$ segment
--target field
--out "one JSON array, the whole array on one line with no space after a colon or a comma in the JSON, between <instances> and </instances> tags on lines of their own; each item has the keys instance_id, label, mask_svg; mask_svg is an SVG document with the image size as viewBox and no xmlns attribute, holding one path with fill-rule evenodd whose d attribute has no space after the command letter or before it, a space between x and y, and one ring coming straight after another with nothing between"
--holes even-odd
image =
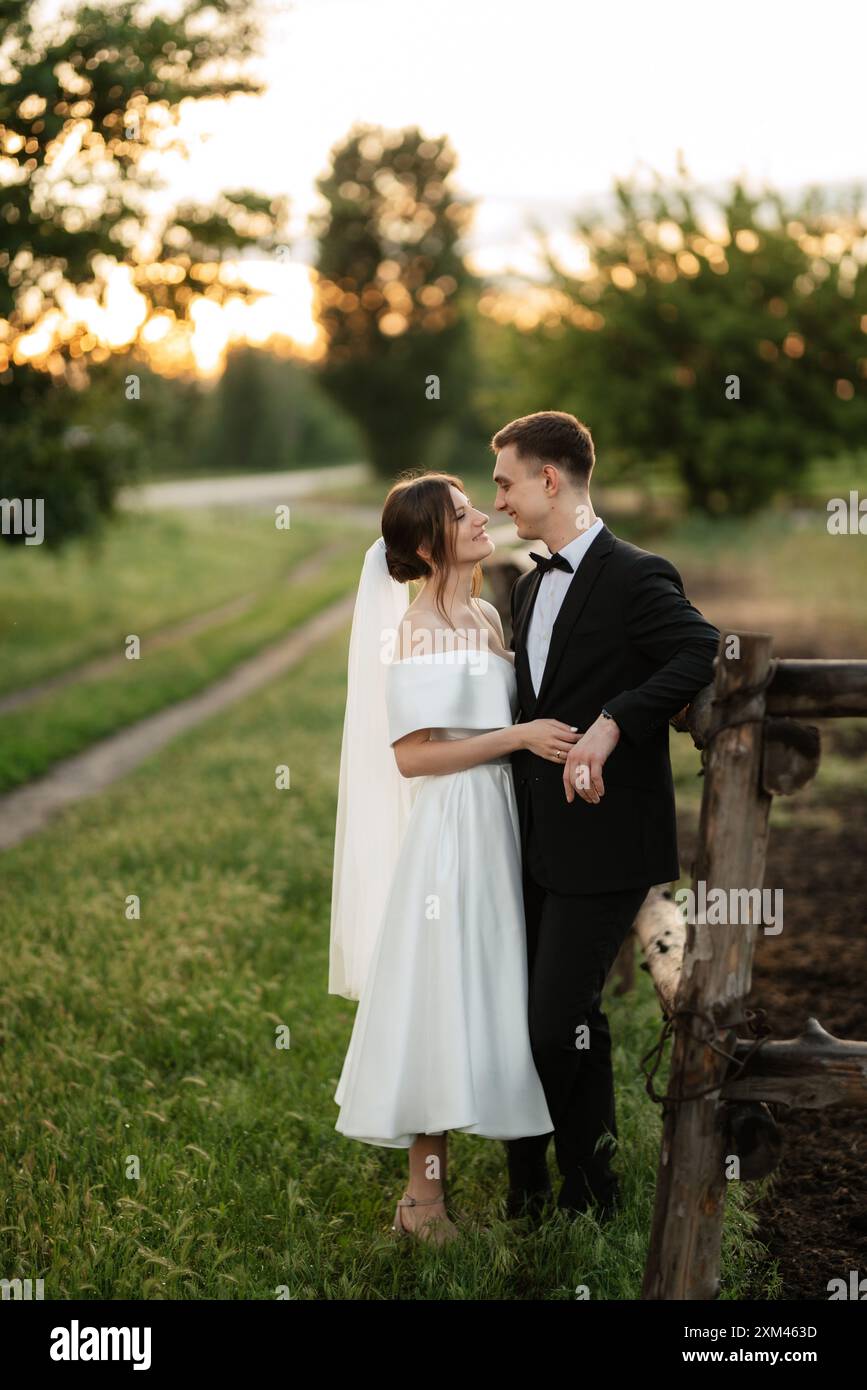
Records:
<instances>
[{"instance_id":1,"label":"field","mask_svg":"<svg viewBox=\"0 0 867 1390\"><path fill-rule=\"evenodd\" d=\"M506 1178L502 1144L453 1135L448 1188L466 1239L442 1253L386 1235L405 1174L405 1156L338 1136L334 1095L355 1005L326 993L330 878L348 628L323 641L294 671L173 744L111 790L68 809L47 831L5 854L0 894L6 968L0 993L3 1024L2 1266L8 1275L46 1279L46 1298L273 1298L279 1288L295 1299L572 1299L584 1283L594 1299L632 1299L639 1294L652 1206L660 1123L637 1063L659 1035L660 1014L648 976L639 969L635 991L607 1000L614 1038L624 1212L608 1227L557 1217L535 1234L501 1219ZM116 538L101 562L83 554L47 564L23 630L6 632L14 666L7 691L105 653L119 631L158 631L251 591L259 595L249 612L182 644L171 680L156 653L134 666L143 674L136 700L124 705L116 676L51 694L6 745L7 768L19 744L58 757L63 718L79 729L79 744L202 682L352 587L368 534L298 531L291 554L257 545L254 521L159 518ZM777 1036L796 1033L810 1013L839 1036L865 1037L862 797L867 739L854 720L825 731L825 757L814 787L774 807L767 883L786 890L786 931L759 942L751 1003L767 1008ZM721 1272L725 1298L825 1297L824 1283L867 1255L864 1117L837 1111L830 1118L804 1111L783 1121L789 1143L780 1174L761 1186L731 1184ZM721 627L747 601L753 630L767 621L788 654L863 656L864 551L793 520L767 516L735 529L682 526L654 542L682 568L691 598ZM699 758L686 735L672 735L684 875L689 871L701 789ZM339 552L312 581L293 590L286 573L336 538ZM291 790L275 789L275 765L291 765ZM171 574L177 550L196 559ZM140 917L125 915L131 894L140 898ZM289 1028L290 1048L275 1045L282 1024Z\"/></svg>"}]
</instances>

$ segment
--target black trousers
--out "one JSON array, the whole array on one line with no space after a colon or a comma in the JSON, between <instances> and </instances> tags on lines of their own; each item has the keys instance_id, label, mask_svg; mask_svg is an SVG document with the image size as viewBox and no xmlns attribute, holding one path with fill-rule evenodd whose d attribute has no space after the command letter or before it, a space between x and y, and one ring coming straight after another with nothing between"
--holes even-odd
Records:
<instances>
[{"instance_id":1,"label":"black trousers","mask_svg":"<svg viewBox=\"0 0 867 1390\"><path fill-rule=\"evenodd\" d=\"M610 1140L596 1147L605 1134L617 1137L609 1023L600 1002L607 975L650 887L591 894L557 894L546 888L536 852L528 797L522 806L523 878L529 973L529 1028L531 1047L554 1126L555 1153L563 1182L558 1198L559 1206L583 1209L589 1198L605 1203L617 1192L617 1179L610 1163ZM506 1143L511 1190L535 1192L549 1185L546 1154L551 1134L520 1138Z\"/></svg>"}]
</instances>

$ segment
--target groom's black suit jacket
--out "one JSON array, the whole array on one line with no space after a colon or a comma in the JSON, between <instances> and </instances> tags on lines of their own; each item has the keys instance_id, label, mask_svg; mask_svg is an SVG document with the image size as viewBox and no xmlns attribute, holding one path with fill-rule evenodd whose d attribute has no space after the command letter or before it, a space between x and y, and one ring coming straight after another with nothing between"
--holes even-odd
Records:
<instances>
[{"instance_id":1,"label":"groom's black suit jacket","mask_svg":"<svg viewBox=\"0 0 867 1390\"><path fill-rule=\"evenodd\" d=\"M604 524L578 565L553 626L549 651L538 695L533 691L525 638L541 577L539 569L521 576L511 590L512 639L522 723L537 718L554 718L586 731L606 706L621 728L620 740L602 768L605 793L598 804L588 804L578 794L570 804L565 797L562 766L523 749L511 755L524 846L530 824L537 876L552 893L594 893L659 884L679 878L674 792L669 752L669 720L711 680L720 632L686 599L680 574L669 561L617 538Z\"/></svg>"}]
</instances>

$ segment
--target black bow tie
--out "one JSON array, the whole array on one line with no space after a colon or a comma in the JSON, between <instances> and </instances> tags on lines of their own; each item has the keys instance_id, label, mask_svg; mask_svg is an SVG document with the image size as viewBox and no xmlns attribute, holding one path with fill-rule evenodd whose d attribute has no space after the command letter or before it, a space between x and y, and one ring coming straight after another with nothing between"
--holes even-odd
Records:
<instances>
[{"instance_id":1,"label":"black bow tie","mask_svg":"<svg viewBox=\"0 0 867 1390\"><path fill-rule=\"evenodd\" d=\"M570 573L573 572L573 567L567 558L559 553L553 553L549 559L533 552L529 552L529 557L536 562L538 571L543 575L553 568L558 568Z\"/></svg>"}]
</instances>

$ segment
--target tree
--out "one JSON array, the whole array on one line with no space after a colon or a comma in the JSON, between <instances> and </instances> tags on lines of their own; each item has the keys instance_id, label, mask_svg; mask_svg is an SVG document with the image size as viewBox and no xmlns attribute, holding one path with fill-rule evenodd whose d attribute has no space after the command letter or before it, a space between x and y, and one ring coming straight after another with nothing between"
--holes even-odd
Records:
<instances>
[{"instance_id":1,"label":"tree","mask_svg":"<svg viewBox=\"0 0 867 1390\"><path fill-rule=\"evenodd\" d=\"M472 363L467 317L475 296L474 282L458 251L459 239L471 216L470 206L449 185L456 161L445 138L426 138L415 128L392 133L361 125L331 152L331 171L317 182L328 209L312 223L318 238L316 312L328 339L327 358L320 371L323 386L362 429L375 469L385 477L417 464L439 428L463 414L471 387Z\"/></svg>"},{"instance_id":2,"label":"tree","mask_svg":"<svg viewBox=\"0 0 867 1390\"><path fill-rule=\"evenodd\" d=\"M286 205L244 190L223 193L212 208L188 202L158 214L148 196L161 186L152 169L155 151L184 151L176 129L181 102L257 92L261 87L238 70L242 60L254 50L258 35L250 0L184 0L169 19L138 0L79 5L52 24L32 24L33 0L15 4L0 2L0 141L4 156L0 168L0 405L4 420L0 496L34 496L34 485L44 489L47 543L58 543L77 530L92 529L111 508L116 487L134 468L142 447L121 391L112 428L76 430L93 371L111 355L95 343L85 324L68 321L62 307L70 288L99 299L110 266L125 262L151 316L159 312L183 323L199 295L221 303L230 294L252 293L221 281L218 262L244 246L274 247ZM33 339L45 343L33 354Z\"/></svg>"},{"instance_id":3,"label":"tree","mask_svg":"<svg viewBox=\"0 0 867 1390\"><path fill-rule=\"evenodd\" d=\"M236 470L267 471L328 462L343 462L360 457L360 446L354 426L325 399L313 368L296 360L287 360L253 347L237 345L228 352L224 372L212 390L210 400L210 425L206 437L204 451L212 467Z\"/></svg>"},{"instance_id":4,"label":"tree","mask_svg":"<svg viewBox=\"0 0 867 1390\"><path fill-rule=\"evenodd\" d=\"M867 283L864 222L857 190L848 209L828 212L815 190L790 207L773 191L753 197L738 183L722 199L701 198L682 169L678 186L640 192L629 181L616 184L617 216L581 219L576 230L589 255L586 274L566 274L549 254L548 262L559 301L556 324L536 333L548 345L535 356L534 371L564 407L586 419L605 446L645 469L666 458L673 458L691 504L712 514L748 512L791 484L814 455L862 442L867 428Z\"/></svg>"}]
</instances>

